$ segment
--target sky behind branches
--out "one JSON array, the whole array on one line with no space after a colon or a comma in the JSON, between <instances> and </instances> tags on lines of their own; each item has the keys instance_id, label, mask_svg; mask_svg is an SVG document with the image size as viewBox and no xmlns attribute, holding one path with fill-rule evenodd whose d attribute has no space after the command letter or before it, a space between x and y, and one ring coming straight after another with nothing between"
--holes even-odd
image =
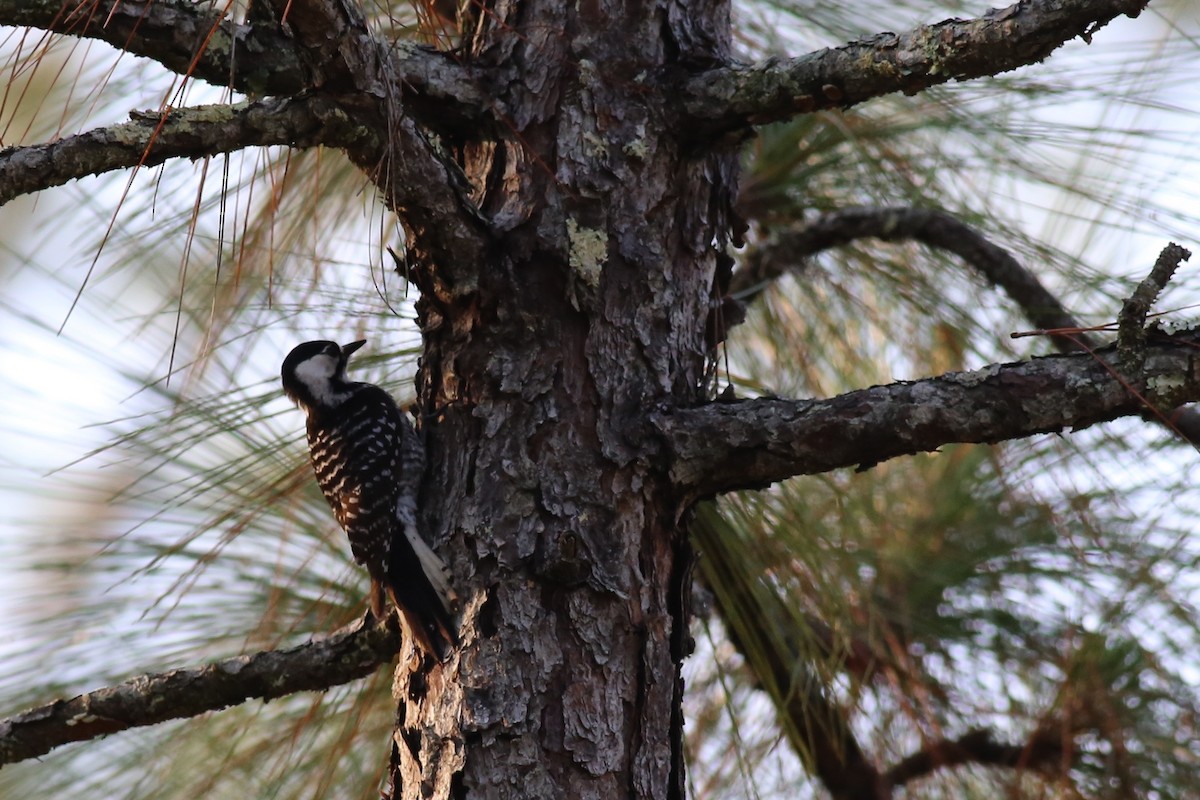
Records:
<instances>
[{"instance_id":1,"label":"sky behind branches","mask_svg":"<svg viewBox=\"0 0 1200 800\"><path fill-rule=\"evenodd\" d=\"M161 526L163 539L178 535L179 520L138 519L122 508L105 517L87 502L109 487L132 481L139 464L123 461L121 450L87 456L133 425L169 413L179 394L203 398L229 389L232 398L275 392L279 360L295 342L309 337L358 338L363 325L379 334L365 353L378 355L415 345L411 304L383 249L399 245L399 234L368 192L361 192L327 215L315 236L330 237L319 260L300 248L278 254L294 276L319 274L319 280L261 288L247 317L222 328L210 346L222 354L203 370L190 370L191 359L207 347L195 327L207 314L205 294L190 282L183 298L187 326L172 361L187 222L203 165L184 162L142 172L114 219L128 176L120 175L84 181L0 208L0 280L3 284L0 371L8 391L0 393L0 587L0 620L0 692L28 673L46 651L30 647L32 621L55 591L28 570L27 550L87 521L116 537L138 525ZM1012 93L1010 83L982 81L938 89L939 96L981 115L999 110L1022 137L1003 157L1035 174L1078 164L1078 185L1100 190L1099 203L1008 173L993 173L968 141L948 139L940 143L962 168L946 180L958 184L957 199L982 216L1004 220L1047 246L1059 248L1109 280L1104 286L1117 296L1144 275L1169 237L1200 253L1195 187L1200 176L1200 64L1194 44L1166 54L1158 67L1140 75L1124 59L1162 36L1200 36L1200 9L1181 3L1133 20L1120 19L1098 33L1091 47L1075 41L1046 62L1017 73L1018 80L1053 87L1052 101ZM26 141L119 120L129 108L155 108L164 97L176 98L169 80L145 80L146 64L88 43L64 70L68 78L86 62L86 81L107 87L81 104L96 111L82 128L50 114ZM90 590L95 596L127 595L125 610L79 636L99 636L120 625L146 631L145 653L186 655L191 640L159 629L151 610L164 592L176 603L178 575L167 569L135 576L100 574ZM224 159L212 160L191 259L197 266L216 258ZM1114 297L1087 286L1070 288L1025 252L1022 258L1091 323L1115 319ZM760 31L771 31L792 53L841 40L826 33L791 29L795 16L780 10L762 13ZM1114 481L1142 482L1151 468L1164 475L1195 470L1196 455L1174 453L1116 466ZM894 17L864 16L843 37L935 21L943 13L881 3ZM1197 301L1199 256L1183 267L1157 309L1178 308ZM101 673L140 668L124 651L103 666L81 663L61 677L72 688L83 689ZM300 441L303 417L277 395L263 411L270 424ZM260 172L255 151L227 161L233 185ZM1159 512L1168 502L1146 491L1127 500L1132 514ZM136 272L117 270L120 260L145 256L153 248L152 269ZM1140 105L1112 101L1137 82L1145 82ZM219 101L220 90L189 88L188 102ZM1194 598L1200 593L1196 575L1169 576ZM70 307L99 250L97 265L73 313ZM232 213L251 201L237 190L230 192ZM1120 204L1105 201L1104 190L1122 191ZM1118 163L1096 162L1115 145ZM739 12L746 23L761 18L749 8ZM4 126L7 145L22 126ZM403 393L412 370L395 377ZM113 238L102 249L99 244L113 221ZM846 21L842 8L818 9ZM48 107L66 97L46 92ZM1178 12L1177 31L1163 17ZM229 557L252 559L233 548ZM260 195L271 180L254 184ZM1200 309L1179 314L1200 319Z\"/></svg>"}]
</instances>

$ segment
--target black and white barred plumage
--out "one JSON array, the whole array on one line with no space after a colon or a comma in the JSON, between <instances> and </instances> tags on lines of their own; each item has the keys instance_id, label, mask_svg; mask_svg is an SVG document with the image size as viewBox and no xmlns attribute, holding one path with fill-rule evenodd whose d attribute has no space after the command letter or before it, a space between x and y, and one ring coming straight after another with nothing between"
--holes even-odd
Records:
<instances>
[{"instance_id":1,"label":"black and white barred plumage","mask_svg":"<svg viewBox=\"0 0 1200 800\"><path fill-rule=\"evenodd\" d=\"M311 459L317 480L338 521L347 534L355 561L366 568L371 580L370 610L382 619L387 594L405 616L414 635L440 660L456 642L452 614L453 594L444 565L419 535L417 521L417 494L424 467L424 450L417 432L389 394L376 385L346 380L345 373L348 357L366 340L340 346L330 341L309 341L294 348L282 364L283 391L305 411Z\"/></svg>"}]
</instances>

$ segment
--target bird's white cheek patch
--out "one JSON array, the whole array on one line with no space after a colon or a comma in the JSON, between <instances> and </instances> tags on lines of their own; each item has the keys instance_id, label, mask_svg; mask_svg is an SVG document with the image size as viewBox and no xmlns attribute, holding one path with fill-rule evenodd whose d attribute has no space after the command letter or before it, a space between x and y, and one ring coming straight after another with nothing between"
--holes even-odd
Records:
<instances>
[{"instance_id":1,"label":"bird's white cheek patch","mask_svg":"<svg viewBox=\"0 0 1200 800\"><path fill-rule=\"evenodd\" d=\"M333 405L334 398L330 382L336 372L338 361L331 356L322 354L306 360L299 364L295 370L295 375L298 381L303 384L319 404Z\"/></svg>"}]
</instances>

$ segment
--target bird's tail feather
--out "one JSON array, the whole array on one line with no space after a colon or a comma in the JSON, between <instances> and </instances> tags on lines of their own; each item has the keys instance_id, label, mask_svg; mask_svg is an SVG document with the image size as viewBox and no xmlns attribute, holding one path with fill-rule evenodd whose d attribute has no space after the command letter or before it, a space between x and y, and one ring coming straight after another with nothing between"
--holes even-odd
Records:
<instances>
[{"instance_id":1,"label":"bird's tail feather","mask_svg":"<svg viewBox=\"0 0 1200 800\"><path fill-rule=\"evenodd\" d=\"M454 628L454 622L452 618L440 615L435 619L425 619L412 612L396 600L394 593L389 590L394 605L399 609L407 627L424 650L434 655L439 662L445 661L450 652L458 646L458 638Z\"/></svg>"}]
</instances>

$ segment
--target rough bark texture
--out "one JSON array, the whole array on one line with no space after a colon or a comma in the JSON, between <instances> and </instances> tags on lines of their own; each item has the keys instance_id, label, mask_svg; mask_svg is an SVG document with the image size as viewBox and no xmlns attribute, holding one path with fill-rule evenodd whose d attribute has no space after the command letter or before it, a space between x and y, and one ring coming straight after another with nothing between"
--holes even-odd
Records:
<instances>
[{"instance_id":1,"label":"rough bark texture","mask_svg":"<svg viewBox=\"0 0 1200 800\"><path fill-rule=\"evenodd\" d=\"M1057 48L1077 37L1090 42L1091 35L1118 16L1138 17L1150 0L1025 0L1001 9L992 9L978 19L951 19L899 34L887 32L785 61L773 59L751 66L725 65L690 79L680 96L693 133L711 135L830 108L847 108L878 96L896 92L911 94L946 82L994 75L1045 59Z\"/></svg>"},{"instance_id":2,"label":"rough bark texture","mask_svg":"<svg viewBox=\"0 0 1200 800\"><path fill-rule=\"evenodd\" d=\"M5 24L29 26L72 36L98 39L133 54L153 58L176 73L192 75L218 85L227 85L252 94L290 94L305 88L294 43L277 31L258 29L224 20L210 4L181 0L74 2L59 0L0 0L0 18Z\"/></svg>"},{"instance_id":3,"label":"rough bark texture","mask_svg":"<svg viewBox=\"0 0 1200 800\"><path fill-rule=\"evenodd\" d=\"M94 130L46 144L0 149L0 205L26 193L64 184L70 180L120 169L159 165L172 158L200 158L228 151L228 144L312 146L318 144L337 144L340 138L352 139L355 126L335 107L317 98L289 99L273 98L247 104L203 106L164 112L132 112L130 122Z\"/></svg>"},{"instance_id":4,"label":"rough bark texture","mask_svg":"<svg viewBox=\"0 0 1200 800\"><path fill-rule=\"evenodd\" d=\"M679 703L687 616L684 598L690 559L676 491L647 456L640 421L655 403L693 403L701 400L705 351L703 329L716 253L711 242L725 240L734 166L729 154L695 156L681 151L644 82L667 65L724 58L730 37L725 3L650 3L636 8L601 2L574 6L554 1L495 5L471 46L471 62L488 70L507 126L496 141L464 141L458 153L494 240L475 292L447 292L440 263L416 263L426 347L419 383L431 453L424 511L465 595L462 652L449 680L422 681L402 670L397 684L401 722L392 773L398 797L682 798L684 790Z\"/></svg>"},{"instance_id":5,"label":"rough bark texture","mask_svg":"<svg viewBox=\"0 0 1200 800\"><path fill-rule=\"evenodd\" d=\"M1091 425L1137 413L1164 421L1181 404L1200 400L1200 368L1194 359L1199 340L1194 331L1170 336L1152 334L1139 371L1127 372L1112 348L1088 353L1045 357L1026 362L990 365L970 372L949 373L937 378L872 387L821 400L757 399L705 405L694 409L662 410L653 417L670 453L671 472L680 487L699 497L730 490L760 486L800 473L814 474L851 466L865 469L889 458L931 450L953 442L989 443Z\"/></svg>"},{"instance_id":6,"label":"rough bark texture","mask_svg":"<svg viewBox=\"0 0 1200 800\"><path fill-rule=\"evenodd\" d=\"M93 0L83 3L54 0L0 0L0 21L7 25L25 25L69 36L100 40L134 55L153 59L176 73L240 91L253 97L294 95L312 87L312 77L303 62L303 50L293 33L273 24L238 24L220 16L210 4L181 0L154 0L150 2L123 0ZM388 59L407 91L406 106L434 131L477 123L488 115L491 103L468 68L450 55L404 41L388 43ZM356 45L372 52L377 39L362 28Z\"/></svg>"}]
</instances>

